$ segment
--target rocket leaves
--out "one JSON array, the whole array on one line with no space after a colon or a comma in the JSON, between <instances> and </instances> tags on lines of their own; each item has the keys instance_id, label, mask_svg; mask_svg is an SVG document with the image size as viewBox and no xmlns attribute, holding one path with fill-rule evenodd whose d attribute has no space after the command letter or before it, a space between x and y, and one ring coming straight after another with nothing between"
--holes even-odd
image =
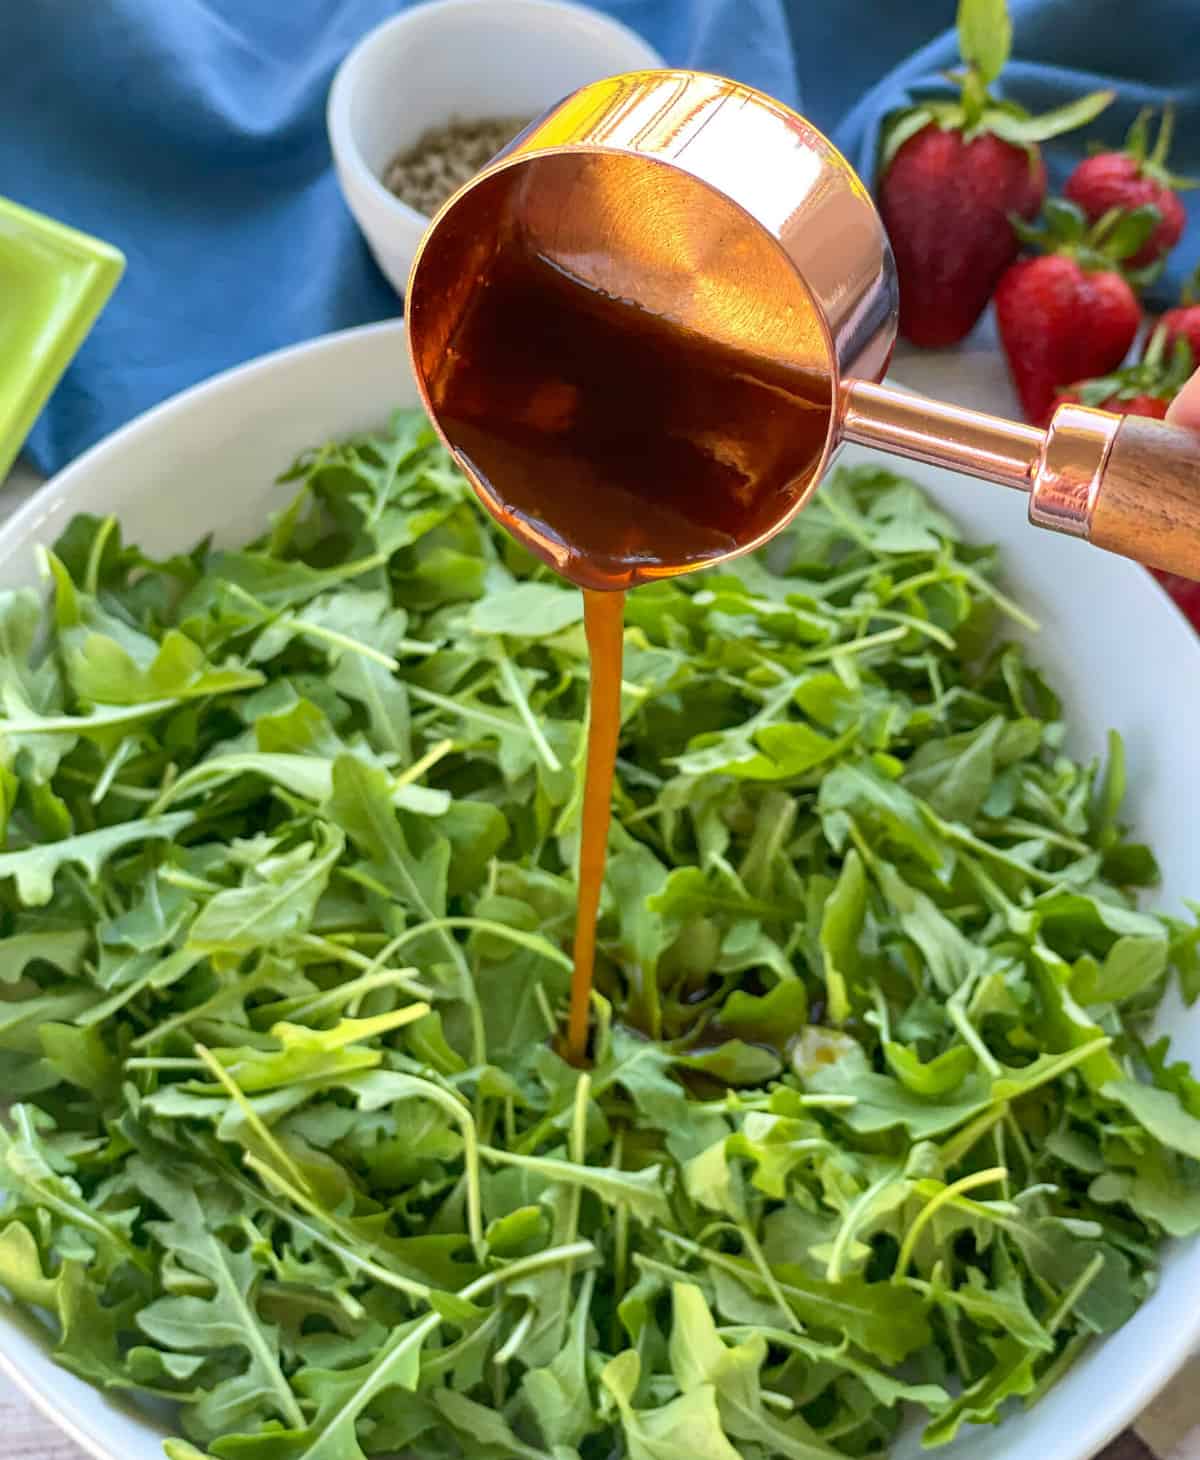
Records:
<instances>
[{"instance_id":1,"label":"rocket leaves","mask_svg":"<svg viewBox=\"0 0 1200 1460\"><path fill-rule=\"evenodd\" d=\"M1114 739L1103 771L1065 756L1059 704L1024 651L1007 643L993 552L967 543L913 485L872 467L834 474L771 556L636 590L628 605L622 735L587 1069L558 1053L568 989L587 694L580 598L486 520L419 414L401 413L387 433L317 447L286 473L297 494L257 543L152 561L106 520L77 518L50 556L52 611L29 591L0 595L0 1065L11 1106L0 1128L0 1286L43 1325L56 1359L89 1381L170 1407L177 1460L358 1460L402 1454L488 1460L850 1458L884 1451L910 1409L933 1446L1043 1390L1087 1342L1120 1326L1154 1286L1160 1240L1200 1233L1200 1082L1143 1028L1167 987L1196 996L1198 927L1138 908L1154 859L1123 833L1124 752Z\"/></svg>"}]
</instances>

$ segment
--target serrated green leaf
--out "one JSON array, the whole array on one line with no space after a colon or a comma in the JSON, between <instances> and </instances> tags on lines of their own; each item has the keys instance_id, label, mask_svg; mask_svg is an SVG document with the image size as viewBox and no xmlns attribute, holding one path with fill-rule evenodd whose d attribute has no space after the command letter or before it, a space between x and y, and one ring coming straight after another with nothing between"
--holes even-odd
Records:
<instances>
[{"instance_id":1,"label":"serrated green leaf","mask_svg":"<svg viewBox=\"0 0 1200 1460\"><path fill-rule=\"evenodd\" d=\"M0 879L13 878L19 899L30 907L43 907L51 901L56 874L64 867L72 864L81 867L93 883L98 879L103 865L119 851L148 841L170 839L193 823L194 816L186 811L116 825L16 851L0 853Z\"/></svg>"},{"instance_id":2,"label":"serrated green leaf","mask_svg":"<svg viewBox=\"0 0 1200 1460\"><path fill-rule=\"evenodd\" d=\"M767 1410L762 1396L761 1373L768 1352L765 1338L751 1339L731 1348L719 1337L708 1305L697 1286L676 1282L672 1295L674 1317L670 1347L671 1367L684 1396L711 1387L715 1392L721 1421L728 1435L766 1447L769 1454L785 1456L792 1460L827 1460L838 1453L818 1439L807 1424L798 1418L782 1419Z\"/></svg>"},{"instance_id":3,"label":"serrated green leaf","mask_svg":"<svg viewBox=\"0 0 1200 1460\"><path fill-rule=\"evenodd\" d=\"M250 951L301 932L312 923L317 904L343 851L344 840L340 831L317 824L317 841L303 844L283 857L272 858L262 869L249 869L241 886L218 892L202 909L188 931L188 945L207 954Z\"/></svg>"},{"instance_id":4,"label":"serrated green leaf","mask_svg":"<svg viewBox=\"0 0 1200 1460\"><path fill-rule=\"evenodd\" d=\"M581 595L575 590L543 583L523 583L509 589L497 592L474 604L468 616L470 627L481 634L503 634L516 637L545 638L583 620L583 604Z\"/></svg>"}]
</instances>

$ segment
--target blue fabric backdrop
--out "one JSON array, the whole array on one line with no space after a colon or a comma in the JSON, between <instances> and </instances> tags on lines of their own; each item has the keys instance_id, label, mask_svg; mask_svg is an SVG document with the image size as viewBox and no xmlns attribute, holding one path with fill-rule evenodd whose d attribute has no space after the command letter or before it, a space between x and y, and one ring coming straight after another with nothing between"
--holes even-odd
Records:
<instances>
[{"instance_id":1,"label":"blue fabric backdrop","mask_svg":"<svg viewBox=\"0 0 1200 1460\"><path fill-rule=\"evenodd\" d=\"M28 449L40 468L54 471L109 430L186 385L254 355L325 331L396 314L399 303L370 260L336 188L324 128L324 103L331 76L344 53L363 32L403 6L390 0L0 0L0 193L117 243L129 257L126 278L34 430ZM926 90L955 58L952 0L604 0L602 7L643 33L671 63L724 72L798 104L870 175L880 119L904 98ZM1100 85L1114 85L1121 97L1092 132L1118 139L1139 105L1173 96L1181 106L1176 168L1200 173L1200 0L1013 0L1016 60L1007 74L1008 94L1038 110ZM1200 226L1192 229L1160 294L1167 299L1200 259ZM1078 137L1050 148L1051 179L1060 179L1081 143ZM1193 221L1200 225L1200 204L1191 193Z\"/></svg>"}]
</instances>

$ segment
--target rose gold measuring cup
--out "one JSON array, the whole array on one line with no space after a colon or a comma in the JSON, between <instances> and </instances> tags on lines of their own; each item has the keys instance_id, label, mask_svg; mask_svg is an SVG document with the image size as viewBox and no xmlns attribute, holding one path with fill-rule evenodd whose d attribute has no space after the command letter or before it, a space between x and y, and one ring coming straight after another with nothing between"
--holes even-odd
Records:
<instances>
[{"instance_id":1,"label":"rose gold measuring cup","mask_svg":"<svg viewBox=\"0 0 1200 1460\"><path fill-rule=\"evenodd\" d=\"M496 254L502 230L516 218L540 255L592 288L642 307L708 338L827 382L829 421L823 454L765 533L737 549L749 551L781 528L806 503L839 443L849 440L1025 491L1032 524L1078 537L1153 566L1200 579L1200 439L1161 422L1064 404L1044 430L881 386L895 339L898 289L890 246L867 188L825 137L802 118L760 92L725 79L681 70L627 74L589 85L558 104L450 200L433 220L413 264L407 299L409 342L416 378L435 425L442 430L428 384Z\"/></svg>"}]
</instances>

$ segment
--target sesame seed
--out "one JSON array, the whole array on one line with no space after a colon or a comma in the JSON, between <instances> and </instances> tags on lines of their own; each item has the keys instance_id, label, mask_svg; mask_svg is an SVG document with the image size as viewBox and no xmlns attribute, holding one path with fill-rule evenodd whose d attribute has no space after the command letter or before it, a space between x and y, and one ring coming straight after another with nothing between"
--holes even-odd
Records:
<instances>
[{"instance_id":1,"label":"sesame seed","mask_svg":"<svg viewBox=\"0 0 1200 1460\"><path fill-rule=\"evenodd\" d=\"M528 125L527 120L512 118L465 121L455 119L446 126L426 132L416 144L395 157L384 173L385 186L404 202L418 211L430 214L489 162Z\"/></svg>"}]
</instances>

